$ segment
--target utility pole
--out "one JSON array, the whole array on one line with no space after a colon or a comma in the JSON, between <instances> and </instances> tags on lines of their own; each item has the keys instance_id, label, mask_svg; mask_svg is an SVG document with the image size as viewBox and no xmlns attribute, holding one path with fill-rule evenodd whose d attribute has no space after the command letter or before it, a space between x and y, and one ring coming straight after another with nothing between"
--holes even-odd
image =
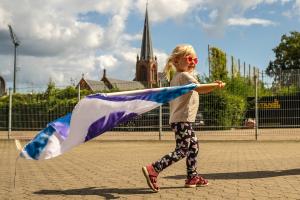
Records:
<instances>
[{"instance_id":1,"label":"utility pole","mask_svg":"<svg viewBox=\"0 0 300 200\"><path fill-rule=\"evenodd\" d=\"M208 43L208 58L209 72L209 79L211 75L211 69L210 56L210 46Z\"/></svg>"},{"instance_id":2,"label":"utility pole","mask_svg":"<svg viewBox=\"0 0 300 200\"><path fill-rule=\"evenodd\" d=\"M13 93L17 92L16 91L16 70L17 72L16 67L17 69L16 64L16 60L17 48L20 44L20 42L17 37L15 33L13 31L12 27L9 25L8 24L9 29L12 42L14 46L14 70L13 85Z\"/></svg>"}]
</instances>

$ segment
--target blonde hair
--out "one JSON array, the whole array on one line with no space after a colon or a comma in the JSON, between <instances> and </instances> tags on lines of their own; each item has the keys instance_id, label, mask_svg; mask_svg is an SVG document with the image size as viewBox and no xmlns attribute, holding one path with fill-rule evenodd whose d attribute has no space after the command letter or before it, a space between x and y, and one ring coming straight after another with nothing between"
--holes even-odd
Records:
<instances>
[{"instance_id":1,"label":"blonde hair","mask_svg":"<svg viewBox=\"0 0 300 200\"><path fill-rule=\"evenodd\" d=\"M194 49L191 45L187 44L180 44L182 45L177 45L173 50L171 55L168 58L166 64L164 68L164 72L166 79L170 82L172 79L176 71L175 63L174 63L176 58L179 58L183 56L192 55L196 55L196 53Z\"/></svg>"}]
</instances>

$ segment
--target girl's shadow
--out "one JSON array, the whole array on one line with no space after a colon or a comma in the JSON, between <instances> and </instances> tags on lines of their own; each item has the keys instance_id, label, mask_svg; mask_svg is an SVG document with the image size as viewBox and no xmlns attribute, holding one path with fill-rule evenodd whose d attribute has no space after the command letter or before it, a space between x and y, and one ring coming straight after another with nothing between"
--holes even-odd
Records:
<instances>
[{"instance_id":1,"label":"girl's shadow","mask_svg":"<svg viewBox=\"0 0 300 200\"><path fill-rule=\"evenodd\" d=\"M34 192L34 194L45 195L92 195L101 196L107 199L117 199L121 197L115 195L119 195L150 194L154 193L148 188L104 188L88 187L86 188L73 189L61 190L42 190ZM241 172L219 173L200 174L209 179L250 179L265 178L283 176L296 175L300 175L300 169L290 169L288 170L266 171L259 171ZM184 175L177 175L175 176L168 176L162 178L171 179L184 179L187 177ZM164 187L160 189L172 189L181 188L183 187Z\"/></svg>"},{"instance_id":2,"label":"girl's shadow","mask_svg":"<svg viewBox=\"0 0 300 200\"><path fill-rule=\"evenodd\" d=\"M273 171L258 171L238 172L218 173L214 173L202 174L200 175L208 179L249 179L266 178L282 176L296 175L300 175L300 168L298 169L279 170ZM185 179L186 177L186 175L178 175L174 176L169 176L163 178L172 179Z\"/></svg>"},{"instance_id":3,"label":"girl's shadow","mask_svg":"<svg viewBox=\"0 0 300 200\"><path fill-rule=\"evenodd\" d=\"M120 197L113 195L116 194L130 195L133 194L148 194L153 193L150 189L146 188L100 188L92 187L88 187L86 188L73 189L61 190L42 190L34 192L34 194L45 195L92 195L101 196L105 198L106 199L117 199Z\"/></svg>"}]
</instances>

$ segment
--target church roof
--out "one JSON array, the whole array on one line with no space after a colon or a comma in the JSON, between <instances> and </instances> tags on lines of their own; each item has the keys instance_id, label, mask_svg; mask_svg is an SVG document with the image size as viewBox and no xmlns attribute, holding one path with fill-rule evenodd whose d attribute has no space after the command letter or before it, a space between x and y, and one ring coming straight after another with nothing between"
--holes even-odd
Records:
<instances>
[{"instance_id":1,"label":"church roof","mask_svg":"<svg viewBox=\"0 0 300 200\"><path fill-rule=\"evenodd\" d=\"M141 82L135 81L130 81L115 79L107 77L106 76L107 81L115 88L117 88L121 91L131 90L144 89L145 87Z\"/></svg>"},{"instance_id":2,"label":"church roof","mask_svg":"<svg viewBox=\"0 0 300 200\"><path fill-rule=\"evenodd\" d=\"M99 81L84 79L86 82L90 87L92 91L98 91L109 90L109 89L105 84L103 81Z\"/></svg>"},{"instance_id":3,"label":"church roof","mask_svg":"<svg viewBox=\"0 0 300 200\"><path fill-rule=\"evenodd\" d=\"M115 79L104 76L101 81L91 80L83 78L82 78L78 84L84 84L82 85L81 85L82 89L84 88L88 89L83 85L86 85L83 83L86 83L87 86L88 84L88 88L94 92L104 91L108 91L113 88L115 88L121 91L127 91L132 90L145 89L145 87L141 82L135 81L130 81Z\"/></svg>"}]
</instances>

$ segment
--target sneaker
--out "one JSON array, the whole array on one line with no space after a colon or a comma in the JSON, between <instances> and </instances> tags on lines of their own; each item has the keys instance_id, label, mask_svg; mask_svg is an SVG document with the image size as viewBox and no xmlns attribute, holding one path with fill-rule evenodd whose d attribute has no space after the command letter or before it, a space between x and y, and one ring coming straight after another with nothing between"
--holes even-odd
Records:
<instances>
[{"instance_id":1,"label":"sneaker","mask_svg":"<svg viewBox=\"0 0 300 200\"><path fill-rule=\"evenodd\" d=\"M186 180L185 183L185 187L192 188L192 187L201 186L207 186L209 184L207 180L202 177L198 175L199 176L193 176L195 177Z\"/></svg>"},{"instance_id":2,"label":"sneaker","mask_svg":"<svg viewBox=\"0 0 300 200\"><path fill-rule=\"evenodd\" d=\"M153 166L150 163L150 165L143 167L142 168L143 173L147 181L148 186L155 192L158 192L159 191L159 187L157 183L157 178L158 174L155 170Z\"/></svg>"}]
</instances>

